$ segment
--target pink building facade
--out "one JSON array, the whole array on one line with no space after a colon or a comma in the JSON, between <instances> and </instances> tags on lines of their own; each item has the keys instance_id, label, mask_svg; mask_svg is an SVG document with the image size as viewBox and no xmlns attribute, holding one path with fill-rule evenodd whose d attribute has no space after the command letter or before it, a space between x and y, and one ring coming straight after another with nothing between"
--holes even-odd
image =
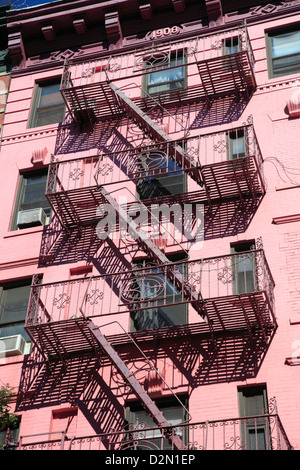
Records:
<instances>
[{"instance_id":1,"label":"pink building facade","mask_svg":"<svg viewBox=\"0 0 300 470\"><path fill-rule=\"evenodd\" d=\"M8 441L19 449L182 450L299 449L300 323L299 266L300 246L299 173L300 59L300 1L249 2L205 1L118 2L64 1L7 13L8 45L12 63L11 80L2 130L1 152L0 341L0 381L16 389L11 411L20 418Z\"/></svg>"}]
</instances>

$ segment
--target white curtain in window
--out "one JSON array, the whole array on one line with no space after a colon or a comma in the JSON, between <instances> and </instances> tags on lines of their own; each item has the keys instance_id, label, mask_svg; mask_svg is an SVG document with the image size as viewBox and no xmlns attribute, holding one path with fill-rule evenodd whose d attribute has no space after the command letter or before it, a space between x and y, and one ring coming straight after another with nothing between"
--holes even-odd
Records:
<instances>
[{"instance_id":1,"label":"white curtain in window","mask_svg":"<svg viewBox=\"0 0 300 470\"><path fill-rule=\"evenodd\" d=\"M159 84L172 81L181 80L184 78L183 66L179 68L176 68L153 73L150 74L149 83L149 85Z\"/></svg>"},{"instance_id":2,"label":"white curtain in window","mask_svg":"<svg viewBox=\"0 0 300 470\"><path fill-rule=\"evenodd\" d=\"M149 92L156 93L170 90L171 89L182 88L183 84L184 74L184 67L180 67L183 63L183 57L177 57L170 60L170 67L176 67L150 73L148 82ZM159 86L153 86L157 84Z\"/></svg>"}]
</instances>

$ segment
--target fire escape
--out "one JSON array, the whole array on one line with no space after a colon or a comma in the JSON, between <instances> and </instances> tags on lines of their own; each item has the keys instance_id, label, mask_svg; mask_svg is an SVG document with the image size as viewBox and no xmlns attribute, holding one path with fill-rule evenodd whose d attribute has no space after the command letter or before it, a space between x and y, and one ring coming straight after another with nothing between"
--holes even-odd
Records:
<instances>
[{"instance_id":1,"label":"fire escape","mask_svg":"<svg viewBox=\"0 0 300 470\"><path fill-rule=\"evenodd\" d=\"M191 261L171 262L159 245L149 235L147 229L141 230L129 213L137 202L149 213L154 198L144 198L141 202L129 191L129 203L120 205L114 195L113 184L125 182L136 184L142 178L164 177L169 174L184 172L192 183L194 191L160 197L160 203L179 203L182 209L186 203L204 204L210 209L217 201L238 199L242 202L251 199L255 204L263 197L265 190L262 172L262 160L252 121L237 129L190 137L185 134L184 141L174 141L150 116L153 108L170 109L176 104L181 106L201 101L210 104L213 100L228 96L250 98L255 86L252 51L246 26L234 30L172 43L154 45L128 54L81 63L66 61L64 69L61 91L71 116L81 127L88 122L91 127L101 120L127 116L148 136L152 143L115 152L103 152L93 157L65 161L53 158L50 165L46 197L66 233L100 221L95 216L100 207L107 204L117 213L117 223L125 225L141 249L151 261L151 265L138 266L130 271L102 275L73 282L42 284L38 277L34 278L26 323L26 330L47 360L57 356L62 360L71 355L92 349L100 358L106 357L114 365L159 427L171 429L169 424L150 396L129 369L112 344L93 320L95 305L103 304L101 314L140 312L158 305L172 306L176 304L191 305L196 319L189 325L176 327L186 334L209 334L213 340L214 333L222 331L245 330L252 336L256 328L260 330L266 341L276 322L273 311L273 280L261 246L254 247L250 253ZM183 68L197 77L193 86L184 86L152 95L143 89L147 77L162 70ZM218 161L203 161L207 144L212 152L228 150L231 137L235 146L236 138L242 139L243 147L241 158L235 156ZM243 276L249 268L249 262L255 279L252 289L228 289L229 284L238 272ZM134 296L133 285L148 284L151 277L156 286L155 297ZM174 448L183 450L185 446L179 434L166 431L165 436ZM131 335L132 342L144 336L150 337L154 332L139 331ZM176 290L176 300L172 300L166 290L166 279ZM107 302L109 292L117 292L115 302ZM166 326L160 330L161 337L169 331ZM157 165L158 157L162 157L162 164ZM239 262L245 267L239 271Z\"/></svg>"}]
</instances>

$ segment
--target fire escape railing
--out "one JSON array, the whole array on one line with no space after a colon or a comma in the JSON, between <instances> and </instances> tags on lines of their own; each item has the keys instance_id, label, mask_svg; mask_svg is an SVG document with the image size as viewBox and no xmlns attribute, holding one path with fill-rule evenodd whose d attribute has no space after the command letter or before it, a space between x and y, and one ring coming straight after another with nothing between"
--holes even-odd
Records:
<instances>
[{"instance_id":1,"label":"fire escape railing","mask_svg":"<svg viewBox=\"0 0 300 470\"><path fill-rule=\"evenodd\" d=\"M33 338L35 329L72 320L97 317L106 318L112 315L121 315L153 311L179 305L192 304L196 296L204 300L204 308L210 325L214 330L228 330L260 328L264 331L277 325L274 313L274 300L273 296L274 282L263 249L246 252L198 260L177 262L166 265L145 264L137 265L135 269L107 274L67 281L41 284L36 280L32 287L25 328ZM196 323L202 321L199 315L191 306L189 316L189 323ZM178 285L176 281L179 272L185 281ZM189 295L193 291L193 298Z\"/></svg>"},{"instance_id":2,"label":"fire escape railing","mask_svg":"<svg viewBox=\"0 0 300 470\"><path fill-rule=\"evenodd\" d=\"M73 436L63 431L56 437L44 437L43 435L21 436L15 447L19 450L108 450L115 451L138 450L169 450L170 446L164 436L168 431L181 436L189 451L212 450L271 450L275 451L294 450L287 435L275 405L274 409L260 415L243 417L235 417L219 420L210 420L169 426L168 430L163 428L151 427L145 423L141 422L129 424L123 429L95 435ZM270 400L271 405L276 404L275 397Z\"/></svg>"},{"instance_id":3,"label":"fire escape railing","mask_svg":"<svg viewBox=\"0 0 300 470\"><path fill-rule=\"evenodd\" d=\"M141 107L153 106L152 100L147 97L147 76L154 73L174 69L186 70L182 75L182 86L175 89L169 88L163 92L159 91L159 99L162 104L190 101L195 101L199 99L207 99L233 93L240 95L244 93L248 94L255 89L254 66L254 57L246 25L242 23L240 27L216 32L186 39L178 39L168 43L155 44L147 45L137 50L107 57L107 52L103 53L103 57L88 61L81 61L70 59L66 60L62 78L61 91L70 112L75 120L90 119L96 120L116 116L121 111L112 97L107 83L112 82L126 90L126 94ZM127 85L135 79L137 87L142 87L145 91L144 97L137 88ZM197 81L188 82L197 76Z\"/></svg>"},{"instance_id":4,"label":"fire escape railing","mask_svg":"<svg viewBox=\"0 0 300 470\"><path fill-rule=\"evenodd\" d=\"M148 181L166 182L169 176L178 177L183 176L183 172L188 175L189 192L176 195L177 202L189 202L190 197L195 202L212 204L217 201L233 198L252 198L255 202L266 192L263 171L263 161L257 138L252 123L232 129L200 135L185 139L123 149L119 151L101 151L99 155L69 160L52 160L49 167L46 195L50 204L63 225L74 225L79 223L95 222L97 209L103 200L97 189L102 186L125 182L133 184L132 189L141 181Z\"/></svg>"}]
</instances>

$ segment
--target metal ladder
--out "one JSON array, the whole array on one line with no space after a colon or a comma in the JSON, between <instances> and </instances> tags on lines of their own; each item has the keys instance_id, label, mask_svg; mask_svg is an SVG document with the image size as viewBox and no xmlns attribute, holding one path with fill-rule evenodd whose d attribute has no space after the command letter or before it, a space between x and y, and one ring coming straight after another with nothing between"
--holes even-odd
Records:
<instances>
[{"instance_id":1,"label":"metal ladder","mask_svg":"<svg viewBox=\"0 0 300 470\"><path fill-rule=\"evenodd\" d=\"M145 113L129 98L113 84L109 83L110 88L114 94L117 103L150 138L157 142L169 143L171 150L170 155L174 162L179 165L189 169L188 173L198 184L203 185L201 171L191 160L188 155L181 146L174 144L170 136L166 133ZM97 327L90 319L88 325L95 338L101 346L125 380L131 387L133 392L156 423L160 427L166 428L165 436L174 448L178 450L182 450L187 448L180 437L173 432L170 424L139 382L101 332L98 326ZM98 187L104 200L112 206L119 218L134 236L134 238L142 249L159 265L168 265L170 262L166 255L159 249L143 230L140 229L124 208L119 205L117 201L102 185ZM195 293L185 280L184 275L178 270L167 269L166 274L169 279L175 286L191 303L194 308L201 317L207 321L207 316L205 312L203 300L201 294Z\"/></svg>"},{"instance_id":2,"label":"metal ladder","mask_svg":"<svg viewBox=\"0 0 300 470\"><path fill-rule=\"evenodd\" d=\"M172 426L166 419L155 403L150 397L131 371L128 368L112 346L101 332L98 326L96 326L90 319L88 322L88 326L92 334L111 360L119 372L127 383L130 384L132 390L136 396L141 402L145 409L150 415L158 426L158 427L166 429L164 434L167 439L176 450L182 450L187 449L180 436L172 432Z\"/></svg>"},{"instance_id":3,"label":"metal ladder","mask_svg":"<svg viewBox=\"0 0 300 470\"><path fill-rule=\"evenodd\" d=\"M105 188L100 186L99 189L103 197L114 209L120 218L134 235L134 237L137 242L146 253L160 265L170 264L170 262L166 255L159 249L143 230L139 229L138 225L134 221L128 214L127 211L120 206L117 201ZM206 319L206 315L204 307L204 302L201 294L193 292L190 286L186 282L183 274L178 271L167 269L166 275L179 291L183 293L185 297L189 300L196 311L202 318Z\"/></svg>"},{"instance_id":4,"label":"metal ladder","mask_svg":"<svg viewBox=\"0 0 300 470\"><path fill-rule=\"evenodd\" d=\"M180 145L174 143L171 137L165 132L144 112L123 92L112 83L108 83L115 96L118 105L126 114L130 116L137 125L153 140L157 142L169 143L170 155L174 162L180 167L189 168L187 172L200 186L203 186L203 180L201 176L201 172L199 169L189 157L189 156Z\"/></svg>"}]
</instances>

